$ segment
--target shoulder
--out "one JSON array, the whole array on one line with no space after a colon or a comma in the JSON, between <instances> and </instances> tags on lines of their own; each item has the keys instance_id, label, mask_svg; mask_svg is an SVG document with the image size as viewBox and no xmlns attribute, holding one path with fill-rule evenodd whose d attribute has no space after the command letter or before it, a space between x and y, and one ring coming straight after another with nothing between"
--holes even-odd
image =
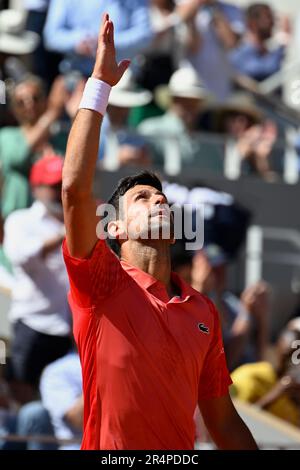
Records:
<instances>
[{"instance_id":1,"label":"shoulder","mask_svg":"<svg viewBox=\"0 0 300 470\"><path fill-rule=\"evenodd\" d=\"M8 126L1 129L0 130L0 136L1 140L4 139L12 139L18 137L19 139L22 135L22 132L20 128L21 127L19 127Z\"/></svg>"},{"instance_id":2,"label":"shoulder","mask_svg":"<svg viewBox=\"0 0 300 470\"><path fill-rule=\"evenodd\" d=\"M205 320L214 331L217 331L219 323L220 323L219 314L214 303L205 295L200 293L197 291L191 288L194 292L194 298L197 303L198 311L198 320Z\"/></svg>"},{"instance_id":3,"label":"shoulder","mask_svg":"<svg viewBox=\"0 0 300 470\"><path fill-rule=\"evenodd\" d=\"M22 234L22 230L29 230L30 232L34 231L45 212L46 209L44 208L43 204L36 200L29 208L25 208L14 211L8 216L4 224L5 230L13 230L13 229L18 231L18 233Z\"/></svg>"},{"instance_id":4,"label":"shoulder","mask_svg":"<svg viewBox=\"0 0 300 470\"><path fill-rule=\"evenodd\" d=\"M20 133L20 127L16 126L4 126L0 131L0 135L13 135L17 133Z\"/></svg>"},{"instance_id":5,"label":"shoulder","mask_svg":"<svg viewBox=\"0 0 300 470\"><path fill-rule=\"evenodd\" d=\"M207 296L199 292L192 288L190 289L193 289L195 295L200 302L204 304L207 309L210 315L214 317L219 314L218 313L216 307L212 300Z\"/></svg>"},{"instance_id":6,"label":"shoulder","mask_svg":"<svg viewBox=\"0 0 300 470\"><path fill-rule=\"evenodd\" d=\"M24 209L20 209L13 212L8 216L5 222L5 229L19 225L27 221L29 216L31 212L31 208L28 208Z\"/></svg>"}]
</instances>

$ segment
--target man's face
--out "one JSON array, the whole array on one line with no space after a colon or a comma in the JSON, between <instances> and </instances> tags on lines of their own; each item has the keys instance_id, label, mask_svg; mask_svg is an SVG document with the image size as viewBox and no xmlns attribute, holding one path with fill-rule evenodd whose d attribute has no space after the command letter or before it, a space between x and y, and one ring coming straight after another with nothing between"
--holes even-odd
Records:
<instances>
[{"instance_id":1,"label":"man's face","mask_svg":"<svg viewBox=\"0 0 300 470\"><path fill-rule=\"evenodd\" d=\"M199 116L202 106L202 101L198 99L194 98L173 97L172 104L172 109L175 114L182 120L185 126L189 130L194 130L197 126Z\"/></svg>"},{"instance_id":2,"label":"man's face","mask_svg":"<svg viewBox=\"0 0 300 470\"><path fill-rule=\"evenodd\" d=\"M254 28L257 33L261 39L267 40L271 38L272 36L275 20L274 15L271 9L267 6L261 11L261 12L254 24Z\"/></svg>"},{"instance_id":3,"label":"man's face","mask_svg":"<svg viewBox=\"0 0 300 470\"><path fill-rule=\"evenodd\" d=\"M239 113L235 113L231 112L233 113L228 113L226 117L225 118L225 126L224 124L226 134L228 134L234 138L238 139L238 138L242 137L245 132L251 125L251 121L249 117L245 114Z\"/></svg>"},{"instance_id":4,"label":"man's face","mask_svg":"<svg viewBox=\"0 0 300 470\"><path fill-rule=\"evenodd\" d=\"M214 266L206 255L201 251L194 256L192 263L192 283L197 286L201 287L201 292L207 295L213 293L220 293L224 290L225 286L226 276L226 264L221 264L217 266Z\"/></svg>"},{"instance_id":5,"label":"man's face","mask_svg":"<svg viewBox=\"0 0 300 470\"><path fill-rule=\"evenodd\" d=\"M47 185L39 186L34 189L34 197L45 205L50 213L60 218L62 216L63 212L61 193L62 189L62 185L63 184L59 183L54 185Z\"/></svg>"},{"instance_id":6,"label":"man's face","mask_svg":"<svg viewBox=\"0 0 300 470\"><path fill-rule=\"evenodd\" d=\"M121 224L125 231L126 239L141 240L165 240L172 242L174 234L173 218L166 196L154 187L146 185L137 185L126 192L124 196L120 199L120 214L122 219Z\"/></svg>"},{"instance_id":7,"label":"man's face","mask_svg":"<svg viewBox=\"0 0 300 470\"><path fill-rule=\"evenodd\" d=\"M37 83L31 82L26 82L28 83L23 83L17 86L14 92L12 103L14 113L17 119L20 124L29 124L34 125L45 111L46 109L46 100L44 95L40 87Z\"/></svg>"},{"instance_id":8,"label":"man's face","mask_svg":"<svg viewBox=\"0 0 300 470\"><path fill-rule=\"evenodd\" d=\"M129 115L130 109L125 107L121 107L110 105L108 107L108 115L112 126L118 128L122 127L127 126L128 117Z\"/></svg>"}]
</instances>

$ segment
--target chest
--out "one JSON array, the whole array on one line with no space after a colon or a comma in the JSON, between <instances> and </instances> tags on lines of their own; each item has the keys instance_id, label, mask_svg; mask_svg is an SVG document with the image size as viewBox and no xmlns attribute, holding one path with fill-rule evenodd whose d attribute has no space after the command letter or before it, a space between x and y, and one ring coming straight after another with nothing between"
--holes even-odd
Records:
<instances>
[{"instance_id":1,"label":"chest","mask_svg":"<svg viewBox=\"0 0 300 470\"><path fill-rule=\"evenodd\" d=\"M103 310L99 324L99 332L101 353L101 358L123 367L137 363L146 367L150 364L156 364L165 372L187 370L196 375L200 373L207 352L210 344L213 327L213 322L206 304L192 297L184 301L176 298L167 303L161 301L153 295L146 293L141 289L129 288L121 295L117 296L102 306Z\"/></svg>"}]
</instances>

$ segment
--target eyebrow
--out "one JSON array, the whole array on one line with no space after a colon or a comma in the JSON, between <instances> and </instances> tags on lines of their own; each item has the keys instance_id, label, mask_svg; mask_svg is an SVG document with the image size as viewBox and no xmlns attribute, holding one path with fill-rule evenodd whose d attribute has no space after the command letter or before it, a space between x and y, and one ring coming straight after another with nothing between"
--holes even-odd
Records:
<instances>
[{"instance_id":1,"label":"eyebrow","mask_svg":"<svg viewBox=\"0 0 300 470\"><path fill-rule=\"evenodd\" d=\"M146 192L148 193L151 191L148 189L142 189L138 190L135 194L134 192L133 197L134 197L138 195ZM158 195L162 195L167 201L167 198L165 194L161 191L158 190L153 194Z\"/></svg>"},{"instance_id":2,"label":"eyebrow","mask_svg":"<svg viewBox=\"0 0 300 470\"><path fill-rule=\"evenodd\" d=\"M155 193L156 195L160 195L164 196L165 199L167 199L166 195L161 191L156 191Z\"/></svg>"}]
</instances>

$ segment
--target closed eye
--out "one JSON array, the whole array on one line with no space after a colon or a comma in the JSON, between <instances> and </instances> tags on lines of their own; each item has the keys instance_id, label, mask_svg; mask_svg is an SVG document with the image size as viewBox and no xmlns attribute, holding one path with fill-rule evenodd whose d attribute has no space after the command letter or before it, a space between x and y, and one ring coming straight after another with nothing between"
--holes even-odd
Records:
<instances>
[{"instance_id":1,"label":"closed eye","mask_svg":"<svg viewBox=\"0 0 300 470\"><path fill-rule=\"evenodd\" d=\"M134 198L135 202L136 201L140 199L146 199L146 195L147 196L145 192L140 192L142 193L138 193Z\"/></svg>"}]
</instances>

